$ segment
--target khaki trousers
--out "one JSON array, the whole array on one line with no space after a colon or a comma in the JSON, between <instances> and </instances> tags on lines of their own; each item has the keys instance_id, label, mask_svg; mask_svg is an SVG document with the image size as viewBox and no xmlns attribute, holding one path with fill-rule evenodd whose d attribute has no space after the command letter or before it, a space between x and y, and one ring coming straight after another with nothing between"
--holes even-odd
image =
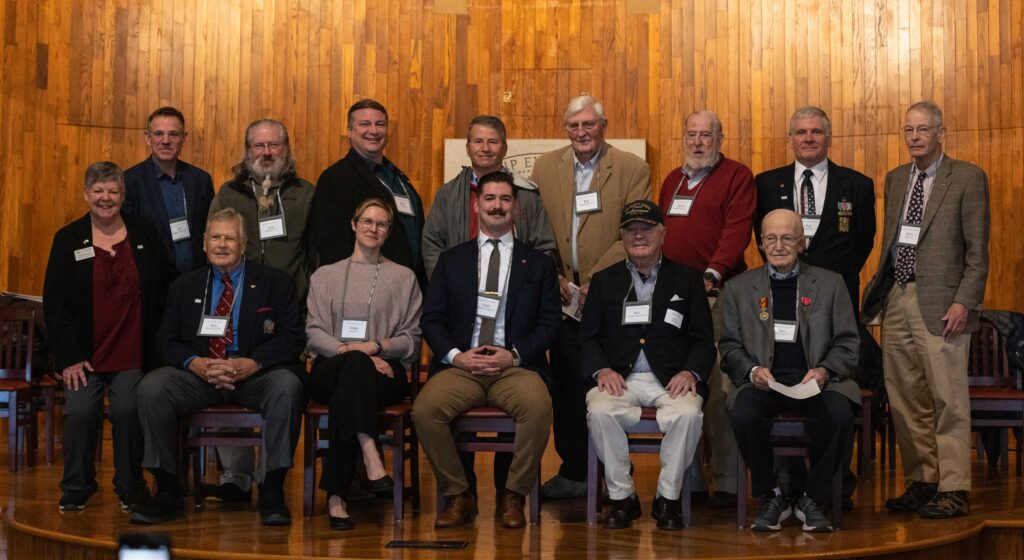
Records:
<instances>
[{"instance_id":1,"label":"khaki trousers","mask_svg":"<svg viewBox=\"0 0 1024 560\"><path fill-rule=\"evenodd\" d=\"M735 388L730 378L720 370L720 358L716 355L715 361L708 378L709 395L704 407L703 431L705 443L710 450L710 468L713 478L715 491L735 494L737 490L736 468L737 454L737 445L726 406L727 395ZM717 304L717 299L709 299L716 342L722 331L722 310Z\"/></svg>"},{"instance_id":2,"label":"khaki trousers","mask_svg":"<svg viewBox=\"0 0 1024 560\"><path fill-rule=\"evenodd\" d=\"M970 334L961 334L950 344L927 330L917 302L916 283L910 283L903 287L895 285L888 296L883 316L882 339L885 384L891 408L896 437L901 451L904 475L907 480L936 483L940 491L969 491L971 486L970 453L970 407L967 374Z\"/></svg>"},{"instance_id":3,"label":"khaki trousers","mask_svg":"<svg viewBox=\"0 0 1024 560\"><path fill-rule=\"evenodd\" d=\"M412 416L421 445L446 496L464 493L469 487L450 427L451 421L465 410L481 406L492 406L502 409L515 419L516 429L513 457L506 485L507 489L524 495L529 494L539 475L539 465L550 435L552 416L551 400L547 386L536 372L520 368L510 368L496 376L478 376L457 368L450 368L433 375L416 397L413 407Z\"/></svg>"}]
</instances>

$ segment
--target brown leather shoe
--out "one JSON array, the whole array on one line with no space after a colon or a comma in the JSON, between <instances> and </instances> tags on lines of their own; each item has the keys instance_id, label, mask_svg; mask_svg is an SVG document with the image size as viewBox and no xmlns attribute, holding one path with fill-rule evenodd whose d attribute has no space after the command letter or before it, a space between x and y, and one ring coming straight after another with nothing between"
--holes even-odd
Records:
<instances>
[{"instance_id":1,"label":"brown leather shoe","mask_svg":"<svg viewBox=\"0 0 1024 560\"><path fill-rule=\"evenodd\" d=\"M465 493L447 497L445 509L439 513L435 522L435 528L441 528L456 527L461 526L473 520L478 512L476 497L470 491L463 492Z\"/></svg>"},{"instance_id":2,"label":"brown leather shoe","mask_svg":"<svg viewBox=\"0 0 1024 560\"><path fill-rule=\"evenodd\" d=\"M510 490L506 490L502 493L498 508L498 512L500 512L500 524L506 528L521 528L525 526L526 522L523 511L524 510L525 496L516 492Z\"/></svg>"}]
</instances>

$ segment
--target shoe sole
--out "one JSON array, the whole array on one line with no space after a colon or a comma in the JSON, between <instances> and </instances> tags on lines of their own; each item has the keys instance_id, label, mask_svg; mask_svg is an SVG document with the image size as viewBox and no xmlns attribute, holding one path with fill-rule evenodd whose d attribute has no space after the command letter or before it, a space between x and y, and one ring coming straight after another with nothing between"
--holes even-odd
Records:
<instances>
[{"instance_id":1,"label":"shoe sole","mask_svg":"<svg viewBox=\"0 0 1024 560\"><path fill-rule=\"evenodd\" d=\"M780 515L778 522L774 525L758 525L754 524L750 527L752 531L761 532L776 532L781 530L782 523L792 515L791 508L787 508Z\"/></svg>"},{"instance_id":2,"label":"shoe sole","mask_svg":"<svg viewBox=\"0 0 1024 560\"><path fill-rule=\"evenodd\" d=\"M812 526L806 524L806 516L798 509L795 516L803 523L802 530L806 532L825 533L829 533L834 531L833 526L829 525L823 526Z\"/></svg>"},{"instance_id":3,"label":"shoe sole","mask_svg":"<svg viewBox=\"0 0 1024 560\"><path fill-rule=\"evenodd\" d=\"M967 516L969 512L958 512L960 511L949 514L939 513L934 514L926 512L924 513L919 513L919 516L924 519L949 519L959 517L963 517Z\"/></svg>"},{"instance_id":4,"label":"shoe sole","mask_svg":"<svg viewBox=\"0 0 1024 560\"><path fill-rule=\"evenodd\" d=\"M75 513L83 511L86 509L86 505L75 505L71 506L59 506L59 513Z\"/></svg>"},{"instance_id":5,"label":"shoe sole","mask_svg":"<svg viewBox=\"0 0 1024 560\"><path fill-rule=\"evenodd\" d=\"M174 514L157 517L145 516L134 513L129 521L133 524L142 525L152 525L171 522L184 519L185 517L184 512L175 512Z\"/></svg>"}]
</instances>

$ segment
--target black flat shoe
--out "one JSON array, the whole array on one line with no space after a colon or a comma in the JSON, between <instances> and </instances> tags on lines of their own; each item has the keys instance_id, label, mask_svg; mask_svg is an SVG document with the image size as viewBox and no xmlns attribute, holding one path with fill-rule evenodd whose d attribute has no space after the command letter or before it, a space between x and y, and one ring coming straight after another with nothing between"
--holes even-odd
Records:
<instances>
[{"instance_id":1,"label":"black flat shoe","mask_svg":"<svg viewBox=\"0 0 1024 560\"><path fill-rule=\"evenodd\" d=\"M336 531L349 531L354 529L355 527L354 523L350 517L337 517L329 515L330 529Z\"/></svg>"},{"instance_id":2,"label":"black flat shoe","mask_svg":"<svg viewBox=\"0 0 1024 560\"><path fill-rule=\"evenodd\" d=\"M368 480L365 489L369 492L379 496L386 493L386 497L391 497L395 484L393 480L389 475L386 475L381 478L376 480Z\"/></svg>"}]
</instances>

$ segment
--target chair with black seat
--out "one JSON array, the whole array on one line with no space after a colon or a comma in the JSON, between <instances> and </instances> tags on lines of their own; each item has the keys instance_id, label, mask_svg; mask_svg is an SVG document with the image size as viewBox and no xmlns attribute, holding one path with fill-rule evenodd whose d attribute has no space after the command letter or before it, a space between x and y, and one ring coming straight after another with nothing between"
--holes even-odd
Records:
<instances>
[{"instance_id":1,"label":"chair with black seat","mask_svg":"<svg viewBox=\"0 0 1024 560\"><path fill-rule=\"evenodd\" d=\"M514 418L500 408L484 406L468 409L451 421L451 426L457 450L461 452L506 452L510 453L514 451L516 426ZM535 525L540 523L540 498L539 485L540 473L538 472L529 495L529 515L530 523ZM438 512L443 511L445 498L442 487L438 481L436 491Z\"/></svg>"},{"instance_id":2,"label":"chair with black seat","mask_svg":"<svg viewBox=\"0 0 1024 560\"><path fill-rule=\"evenodd\" d=\"M4 306L0 308L0 416L8 419L9 472L17 472L21 464L19 456L24 445L24 463L30 467L34 465L34 445L29 441L36 436L36 426L35 409L33 405L32 346L34 335L34 310L28 308Z\"/></svg>"},{"instance_id":3,"label":"chair with black seat","mask_svg":"<svg viewBox=\"0 0 1024 560\"><path fill-rule=\"evenodd\" d=\"M640 421L627 430L630 453L660 453L662 433L657 422L657 407L642 407ZM603 469L592 440L588 435L587 486L587 525L596 525L600 512L600 481ZM690 464L684 477L680 496L683 526L688 528L691 524L691 485L690 481L691 471L699 461L695 459ZM699 443L695 457L701 457L701 448Z\"/></svg>"},{"instance_id":4,"label":"chair with black seat","mask_svg":"<svg viewBox=\"0 0 1024 560\"><path fill-rule=\"evenodd\" d=\"M207 447L258 447L260 451L260 463L265 464L265 443L263 437L264 421L260 413L244 407L230 404L208 407L181 418L182 441L183 473L188 471L187 466L191 462L192 482L192 494L194 498L194 509L198 512L204 510L204 501L201 495L201 488Z\"/></svg>"},{"instance_id":5,"label":"chair with black seat","mask_svg":"<svg viewBox=\"0 0 1024 560\"><path fill-rule=\"evenodd\" d=\"M420 508L418 445L411 417L412 405L420 383L420 366L418 358L410 368L409 377L410 394L403 402L385 407L379 413L380 426L379 445L392 451L392 477L396 483L393 492L394 521L403 521L405 495L410 495L413 512L418 512ZM304 475L303 490L303 513L308 519L314 514L316 491L316 459L326 456L329 441L323 438L328 429L328 406L311 401L304 414L305 418L303 448ZM409 460L410 486L405 485L405 460Z\"/></svg>"},{"instance_id":6,"label":"chair with black seat","mask_svg":"<svg viewBox=\"0 0 1024 560\"><path fill-rule=\"evenodd\" d=\"M968 378L971 412L971 423L972 431L987 428L1008 428L1014 430L1016 437L1016 476L1022 476L1024 449L1021 434L1024 429L1024 388L1021 371L1011 368L1005 350L1005 339L992 324L982 320L979 329L972 334L968 367ZM1003 449L1003 456L1008 458L1007 449ZM1004 460L1003 469L1009 469Z\"/></svg>"}]
</instances>

